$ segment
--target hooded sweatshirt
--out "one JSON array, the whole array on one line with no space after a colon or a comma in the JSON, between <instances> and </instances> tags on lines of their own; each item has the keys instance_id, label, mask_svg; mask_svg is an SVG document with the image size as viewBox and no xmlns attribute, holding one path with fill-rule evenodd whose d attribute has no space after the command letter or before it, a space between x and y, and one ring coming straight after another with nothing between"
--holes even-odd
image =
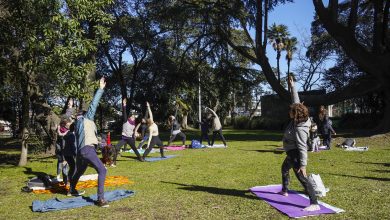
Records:
<instances>
[{"instance_id":1,"label":"hooded sweatshirt","mask_svg":"<svg viewBox=\"0 0 390 220\"><path fill-rule=\"evenodd\" d=\"M297 149L299 150L300 160L300 166L306 166L307 164L307 143L309 135L309 132L311 124L310 118L308 118L307 121L296 124L292 121L289 123L284 133L283 140L283 148L284 148L286 152L292 150ZM300 103L297 91L296 91L295 87L292 87L292 99L294 104L296 103Z\"/></svg>"}]
</instances>

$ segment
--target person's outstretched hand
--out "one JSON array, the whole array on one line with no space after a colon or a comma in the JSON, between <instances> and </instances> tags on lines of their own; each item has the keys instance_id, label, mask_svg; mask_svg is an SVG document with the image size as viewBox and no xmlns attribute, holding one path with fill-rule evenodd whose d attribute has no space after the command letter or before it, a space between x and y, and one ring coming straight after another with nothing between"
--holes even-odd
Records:
<instances>
[{"instance_id":1,"label":"person's outstretched hand","mask_svg":"<svg viewBox=\"0 0 390 220\"><path fill-rule=\"evenodd\" d=\"M100 80L99 85L100 83L100 89L104 89L106 85L105 79L103 76Z\"/></svg>"},{"instance_id":2,"label":"person's outstretched hand","mask_svg":"<svg viewBox=\"0 0 390 220\"><path fill-rule=\"evenodd\" d=\"M146 102L146 106L149 107L150 107L150 106L149 102Z\"/></svg>"}]
</instances>

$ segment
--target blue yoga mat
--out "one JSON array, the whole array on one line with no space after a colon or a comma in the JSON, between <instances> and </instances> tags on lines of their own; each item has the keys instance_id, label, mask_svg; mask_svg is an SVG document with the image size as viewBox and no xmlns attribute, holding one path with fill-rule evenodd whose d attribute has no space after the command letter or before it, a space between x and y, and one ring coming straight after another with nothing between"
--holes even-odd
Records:
<instances>
[{"instance_id":1,"label":"blue yoga mat","mask_svg":"<svg viewBox=\"0 0 390 220\"><path fill-rule=\"evenodd\" d=\"M81 207L85 206L94 205L97 198L97 193L89 197L82 196L64 199L60 199L56 198L44 201L35 200L32 204L32 211L37 212L45 212L70 209ZM121 190L117 190L105 192L104 196L105 200L109 202L125 198L131 196L132 196L136 193L130 190Z\"/></svg>"},{"instance_id":2,"label":"blue yoga mat","mask_svg":"<svg viewBox=\"0 0 390 220\"><path fill-rule=\"evenodd\" d=\"M164 158L160 157L153 157L145 158L146 161L151 162L155 162L157 161L166 160L177 156L175 155L168 155Z\"/></svg>"}]
</instances>

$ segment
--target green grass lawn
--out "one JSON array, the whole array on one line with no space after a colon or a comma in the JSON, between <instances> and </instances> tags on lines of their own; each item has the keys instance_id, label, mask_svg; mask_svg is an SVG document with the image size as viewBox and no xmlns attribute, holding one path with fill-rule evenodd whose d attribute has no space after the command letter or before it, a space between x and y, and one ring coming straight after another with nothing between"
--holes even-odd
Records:
<instances>
[{"instance_id":1,"label":"green grass lawn","mask_svg":"<svg viewBox=\"0 0 390 220\"><path fill-rule=\"evenodd\" d=\"M102 208L91 206L63 211L43 213L35 213L31 211L31 205L33 200L45 200L55 197L66 199L66 195L38 195L20 192L26 181L38 172L44 172L54 176L57 164L53 157L31 156L27 167L18 167L13 164L18 158L19 148L0 148L0 219L163 219L286 219L287 217L248 192L248 188L260 185L279 184L281 180L280 168L285 155L274 151L275 147L281 147L281 133L264 131L248 131L226 130L224 134L228 141L228 149L191 149L165 153L169 155L174 154L179 157L159 162L145 163L136 161L133 155L126 153L119 157L117 168L108 168L108 175L124 175L136 183L132 185L125 185L117 187L106 187L106 191L117 188L130 189L136 192L135 196L110 203L110 208ZM345 210L344 214L317 216L312 219L389 219L390 213L390 135L375 137L357 137L358 146L369 145L369 152L347 152L335 147L331 150L318 153L309 153L308 173L320 173L326 187L330 187L330 192L320 200ZM303 189L292 173L291 189L299 191ZM193 139L198 133L187 133L188 140ZM86 190L87 194L96 194L96 188ZM94 173L93 168L88 168L87 173ZM164 144L168 138L163 136ZM337 143L337 139L332 142Z\"/></svg>"}]
</instances>

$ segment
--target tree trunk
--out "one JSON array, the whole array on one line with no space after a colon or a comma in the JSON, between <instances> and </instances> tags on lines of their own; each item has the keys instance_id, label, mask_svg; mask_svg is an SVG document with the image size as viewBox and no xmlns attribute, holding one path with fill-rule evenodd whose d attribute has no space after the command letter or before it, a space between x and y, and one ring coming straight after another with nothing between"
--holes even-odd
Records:
<instances>
[{"instance_id":1,"label":"tree trunk","mask_svg":"<svg viewBox=\"0 0 390 220\"><path fill-rule=\"evenodd\" d=\"M183 116L181 126L183 129L187 129L188 125L188 112L184 112L186 113L183 113Z\"/></svg>"},{"instance_id":2,"label":"tree trunk","mask_svg":"<svg viewBox=\"0 0 390 220\"><path fill-rule=\"evenodd\" d=\"M277 51L277 67L278 81L280 85L280 65L279 64L280 58L281 54L280 56L280 51Z\"/></svg>"},{"instance_id":3,"label":"tree trunk","mask_svg":"<svg viewBox=\"0 0 390 220\"><path fill-rule=\"evenodd\" d=\"M30 97L30 89L28 81L27 74L25 75L21 81L22 91L23 96L22 99L22 109L21 126L21 130L20 128L21 134L21 152L20 159L18 165L19 166L23 166L27 165L28 145L27 141L29 136L29 123Z\"/></svg>"}]
</instances>

